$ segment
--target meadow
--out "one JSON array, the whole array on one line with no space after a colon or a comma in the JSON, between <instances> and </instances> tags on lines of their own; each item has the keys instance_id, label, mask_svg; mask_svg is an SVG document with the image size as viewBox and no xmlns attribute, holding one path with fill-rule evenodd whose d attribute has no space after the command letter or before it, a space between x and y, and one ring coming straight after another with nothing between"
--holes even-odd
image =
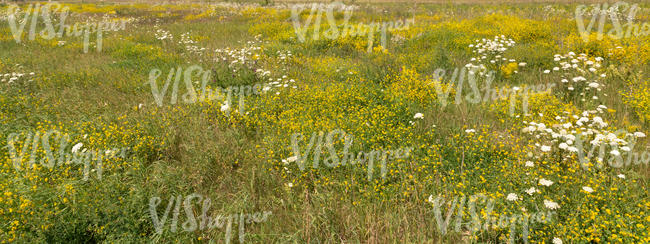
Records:
<instances>
[{"instance_id":1,"label":"meadow","mask_svg":"<svg viewBox=\"0 0 650 244\"><path fill-rule=\"evenodd\" d=\"M59 3L38 2L0 3L0 243L550 243L650 243L649 149L650 99L650 5L643 1L620 2L620 9L606 9L607 13L588 12L596 6L586 2L530 3L514 2L420 3L352 1L334 5L300 5L279 1L233 1L225 2L81 2Z\"/></svg>"}]
</instances>

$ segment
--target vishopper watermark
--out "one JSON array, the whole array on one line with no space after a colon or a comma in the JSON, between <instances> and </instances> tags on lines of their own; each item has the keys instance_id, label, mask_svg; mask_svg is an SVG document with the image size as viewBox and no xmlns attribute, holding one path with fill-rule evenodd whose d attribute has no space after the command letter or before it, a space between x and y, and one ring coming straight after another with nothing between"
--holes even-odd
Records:
<instances>
[{"instance_id":1,"label":"vishopper watermark","mask_svg":"<svg viewBox=\"0 0 650 244\"><path fill-rule=\"evenodd\" d=\"M97 178L101 180L103 169L103 160L118 157L125 159L129 148L116 148L105 150L92 150L82 149L83 143L76 143L68 152L68 142L70 138L68 134L62 133L56 130L50 130L42 134L41 132L11 133L7 138L7 146L10 158L16 171L21 171L24 160L31 145L31 153L27 162L27 169L33 168L38 156L39 145L41 145L44 152L44 157L39 160L40 164L45 167L50 169L56 166L60 166L71 163L84 165L83 172L83 180L87 181L91 171L97 173ZM55 142L59 139L58 158L52 151L52 138ZM16 142L21 138L23 134L25 135L20 153L17 151ZM95 169L91 169L91 165L95 160Z\"/></svg>"},{"instance_id":2,"label":"vishopper watermark","mask_svg":"<svg viewBox=\"0 0 650 244\"><path fill-rule=\"evenodd\" d=\"M591 32L595 24L598 24L596 40L602 40L605 33L611 38L614 39L628 38L633 35L637 37L642 36L650 35L650 23L634 23L634 21L636 14L639 10L638 4L631 5L626 2L618 1L611 6L607 3L597 4L590 5L592 11L588 11L589 6L585 5L580 5L576 8L575 15L578 30L584 42L589 42ZM583 18L587 13L591 13L591 18L588 25L585 28L585 22ZM609 31L605 30L605 24L608 18L612 21L612 27ZM627 16L620 14L626 11L628 11ZM621 23L624 17L627 23L623 24Z\"/></svg>"},{"instance_id":3,"label":"vishopper watermark","mask_svg":"<svg viewBox=\"0 0 650 244\"><path fill-rule=\"evenodd\" d=\"M324 37L331 40L339 38L362 36L367 36L368 40L367 52L371 52L374 45L375 37L375 33L381 31L381 46L387 49L387 31L402 30L408 29L415 22L415 18L395 21L386 21L379 23L373 22L369 24L363 23L359 23L355 26L349 23L353 13L353 7L344 4L340 2L333 2L327 5L317 3L313 3L308 16L303 26L301 23L301 14L305 9L305 5L300 4L292 5L291 10L292 14L291 18L293 23L294 29L300 42L305 42L309 26L313 22L312 40L319 40L321 33L321 23L324 12L330 28L323 33ZM334 16L334 9L344 12L344 17L342 27L338 26Z\"/></svg>"},{"instance_id":4,"label":"vishopper watermark","mask_svg":"<svg viewBox=\"0 0 650 244\"><path fill-rule=\"evenodd\" d=\"M435 87L440 105L444 108L448 103L448 97L455 83L456 86L455 93L456 93L455 102L456 106L462 103L464 95L466 101L473 104L481 103L494 102L501 99L510 99L509 115L513 115L515 111L517 95L522 98L522 109L524 114L528 114L528 100L530 95L535 93L548 92L556 85L555 83L541 84L534 86L525 86L523 89L519 87L512 87L492 88L492 83L495 77L494 71L481 70L473 68L456 68L448 77L444 69L436 69L433 76L434 80L432 83ZM463 94L463 88L466 79L472 92L467 94ZM478 85L479 81L476 77L485 77L484 84L486 86L481 90ZM447 76L451 81L445 88L441 83ZM483 90L484 94L480 93Z\"/></svg>"},{"instance_id":5,"label":"vishopper watermark","mask_svg":"<svg viewBox=\"0 0 650 244\"><path fill-rule=\"evenodd\" d=\"M107 22L103 21L99 21L95 23L89 22L82 23L76 22L72 26L64 24L69 14L69 8L58 3L48 3L44 5L38 3L26 5L27 7L23 12L18 5L14 4L10 5L7 10L7 19L14 38L17 43L21 43L26 24L29 23L29 31L27 35L28 39L33 42L37 35L37 26L39 23L39 16L43 21L44 28L39 33L40 37L46 40L50 40L56 37L61 38L65 35L69 37L74 36L79 37L83 35L83 51L87 54L90 44L90 37L91 33L96 33L96 48L97 52L101 52L103 44L103 35L105 31L117 31L125 29L126 20L112 21ZM55 24L53 24L53 19L58 13L58 31L55 30ZM22 19L19 19L20 15L22 15Z\"/></svg>"},{"instance_id":6,"label":"vishopper watermark","mask_svg":"<svg viewBox=\"0 0 650 244\"><path fill-rule=\"evenodd\" d=\"M166 80L161 90L157 83L157 79L161 76L162 72L160 69L152 69L149 74L149 82L155 101L158 106L163 106L164 97L173 79L174 81L171 94L170 103L175 105L178 101L178 97L179 83L182 76L185 86L186 93L181 97L183 103L188 104L192 104L198 101L202 102L206 101L221 100L225 100L225 102L221 107L221 111L228 113L231 109L233 93L237 95L239 99L239 106L238 113L244 114L245 107L244 103L245 97L253 94L258 95L270 89L262 84L234 86L230 86L226 88L216 87L214 90L207 87L212 74L211 70L203 70L203 68L197 65L193 65L183 71L183 67L173 68L169 71ZM201 93L199 97L193 85L199 81L192 81L195 72L201 79Z\"/></svg>"},{"instance_id":7,"label":"vishopper watermark","mask_svg":"<svg viewBox=\"0 0 650 244\"><path fill-rule=\"evenodd\" d=\"M481 230L488 231L490 227L504 229L509 226L510 234L510 238L509 243L514 243L517 227L521 225L523 243L528 243L529 227L535 223L546 223L552 220L552 216L556 213L552 211L521 214L515 214L508 216L504 214L500 215L499 219L491 215L494 211L494 199L489 198L483 194L476 194L468 197L464 195L459 198L456 196L448 202L440 195L433 200L433 196L429 196L428 202L433 203L433 213L437 224L438 230L444 236L448 231L448 227L453 224L452 215L456 212L455 226L454 231L459 233L463 230L467 230L473 235ZM463 222L466 205L469 212L471 221L469 222ZM443 220L443 207L447 207L447 212ZM477 209L477 203L480 204ZM480 216L479 213L485 213Z\"/></svg>"},{"instance_id":8,"label":"vishopper watermark","mask_svg":"<svg viewBox=\"0 0 650 244\"><path fill-rule=\"evenodd\" d=\"M250 214L239 213L223 215L214 213L211 217L208 213L211 206L210 198L194 193L183 198L181 195L170 197L162 216L158 213L158 206L162 201L160 197L151 197L149 203L149 211L155 230L157 234L162 234L165 228L165 224L173 207L172 219L169 230L174 233L177 231L181 205L183 205L185 215L187 219L181 226L183 231L187 232L210 230L216 228L221 229L225 226L225 243L231 243L233 223L238 223L238 235L239 243L244 243L245 237L245 226L255 223L266 222L268 218L272 213L271 211L257 212ZM196 217L193 207L193 202L194 198L201 208L200 216Z\"/></svg>"},{"instance_id":9,"label":"vishopper watermark","mask_svg":"<svg viewBox=\"0 0 650 244\"><path fill-rule=\"evenodd\" d=\"M324 137L325 133L321 131L317 133L313 131L309 143L302 154L299 144L303 139L302 133L294 133L291 137L292 148L294 156L282 161L286 164L296 161L297 164L301 171L304 171L306 162L312 148L314 148L312 168L318 168L323 147L327 148L330 156L323 160L324 165L331 168L336 167L340 164L342 166L368 163L367 174L368 180L372 180L375 160L381 160L381 177L385 179L387 172L387 159L394 159L407 158L413 149L412 147L400 148L393 150L375 150L365 153L360 151L356 156L356 160L354 153L348 152L353 142L353 136L346 133L338 128L327 133L327 137ZM342 158L340 158L334 146L336 134L344 141Z\"/></svg>"}]
</instances>

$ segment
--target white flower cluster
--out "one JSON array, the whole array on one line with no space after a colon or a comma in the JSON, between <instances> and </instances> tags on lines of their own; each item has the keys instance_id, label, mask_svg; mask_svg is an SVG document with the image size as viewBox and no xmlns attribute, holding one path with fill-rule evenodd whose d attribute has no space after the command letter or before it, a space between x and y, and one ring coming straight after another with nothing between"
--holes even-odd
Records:
<instances>
[{"instance_id":1,"label":"white flower cluster","mask_svg":"<svg viewBox=\"0 0 650 244\"><path fill-rule=\"evenodd\" d=\"M28 82L32 82L35 75L35 73L34 72L26 73L28 74L21 72L10 72L4 73L0 71L0 82L6 82L9 84L16 82L27 80ZM21 64L16 64L15 67L17 70L21 70L22 68Z\"/></svg>"},{"instance_id":2,"label":"white flower cluster","mask_svg":"<svg viewBox=\"0 0 650 244\"><path fill-rule=\"evenodd\" d=\"M188 31L187 33L181 34L181 39L178 44L181 44L185 45L185 49L192 54L202 55L206 49L206 48L195 45L197 42L191 39L190 34Z\"/></svg>"},{"instance_id":3,"label":"white flower cluster","mask_svg":"<svg viewBox=\"0 0 650 244\"><path fill-rule=\"evenodd\" d=\"M252 68L256 64L256 60L260 57L259 52L262 48L259 46L248 46L238 49L232 49L228 47L224 49L215 49L217 56L217 61L228 62L228 66L232 69L233 72L237 72L241 65L247 68Z\"/></svg>"},{"instance_id":4,"label":"white flower cluster","mask_svg":"<svg viewBox=\"0 0 650 244\"><path fill-rule=\"evenodd\" d=\"M285 51L277 51L276 53L278 56L279 62L286 65L288 62L292 57L293 56L291 51L289 50Z\"/></svg>"},{"instance_id":5,"label":"white flower cluster","mask_svg":"<svg viewBox=\"0 0 650 244\"><path fill-rule=\"evenodd\" d=\"M499 66L504 63L509 62L516 62L516 60L507 58L503 56L503 53L516 44L512 39L508 39L503 35L499 36L495 36L493 40L487 39L475 40L476 44L471 44L468 46L474 50L471 51L478 56L471 58L471 62L465 65L470 71L474 70L478 70L480 75L487 75L487 69L486 64L488 63ZM521 62L520 66L524 66L526 64Z\"/></svg>"},{"instance_id":6,"label":"white flower cluster","mask_svg":"<svg viewBox=\"0 0 650 244\"><path fill-rule=\"evenodd\" d=\"M271 71L260 68L253 68L258 65L258 61L261 55L261 41L259 41L260 36L256 36L256 41L247 41L247 46L239 49L235 49L227 48L214 50L217 54L217 61L228 62L228 66L234 73L241 69L254 69L259 78L263 80L265 79L269 82L263 87L263 91L267 91L273 88L286 88L290 87L296 89L295 80L290 78L286 75L279 76L278 78L272 78ZM277 51L278 59L278 64L288 64L289 60L294 56L290 51ZM274 94L279 95L279 91Z\"/></svg>"},{"instance_id":7,"label":"white flower cluster","mask_svg":"<svg viewBox=\"0 0 650 244\"><path fill-rule=\"evenodd\" d=\"M164 40L168 39L173 40L173 35L168 31L161 29L158 28L158 26L154 26L155 32L154 34L156 39L160 40Z\"/></svg>"},{"instance_id":8,"label":"white flower cluster","mask_svg":"<svg viewBox=\"0 0 650 244\"><path fill-rule=\"evenodd\" d=\"M33 81L32 79L35 74L36 73L32 72L26 75L24 73L20 73L12 72L10 73L0 74L0 82L6 82L9 84L16 82L20 80L29 79L28 81L30 82Z\"/></svg>"},{"instance_id":9,"label":"white flower cluster","mask_svg":"<svg viewBox=\"0 0 650 244\"><path fill-rule=\"evenodd\" d=\"M510 47L514 46L515 42L511 39L506 39L504 35L499 36L495 36L493 40L483 38L482 40L476 40L477 44L470 44L469 48L470 47L476 49L472 52L482 55L496 55L501 54L507 50L509 46ZM486 59L486 57L482 57L479 59Z\"/></svg>"},{"instance_id":10,"label":"white flower cluster","mask_svg":"<svg viewBox=\"0 0 650 244\"><path fill-rule=\"evenodd\" d=\"M608 145L614 148L621 146L621 150L626 151L631 151L627 146L630 142L624 138L635 137L633 133L626 133L622 139L616 133L607 130L608 123L603 120L599 115L605 112L606 106L601 105L595 110L584 111L580 116L575 115L571 116L557 116L555 119L560 122L548 128L542 123L528 122L523 122L529 125L521 130L522 132L531 134L538 139L544 139L548 142L551 142L552 146L548 146L537 144L543 152L551 151L552 148L557 146L561 151L568 151L572 153L577 153L579 149L575 144L576 139L576 135L590 139L589 143L594 146L600 146L601 144ZM616 156L620 155L617 149L611 152ZM570 159L571 154L565 156ZM640 135L643 133L637 133L636 135Z\"/></svg>"},{"instance_id":11,"label":"white flower cluster","mask_svg":"<svg viewBox=\"0 0 650 244\"><path fill-rule=\"evenodd\" d=\"M589 91L592 95L591 100L598 100L597 92L600 92L604 85L598 80L607 76L602 69L602 62L605 60L601 57L589 57L583 53L576 55L574 52L570 52L565 55L556 54L553 60L559 64L551 70L554 72L562 72L561 85L566 87L567 90L571 93L579 95L582 102L586 101L585 97ZM552 71L548 70L544 73L549 73Z\"/></svg>"}]
</instances>

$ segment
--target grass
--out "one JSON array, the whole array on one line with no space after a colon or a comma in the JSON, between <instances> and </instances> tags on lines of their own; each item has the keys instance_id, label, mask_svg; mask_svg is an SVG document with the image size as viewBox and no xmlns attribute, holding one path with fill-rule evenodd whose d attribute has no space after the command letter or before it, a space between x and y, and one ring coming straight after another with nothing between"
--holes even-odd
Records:
<instances>
[{"instance_id":1,"label":"grass","mask_svg":"<svg viewBox=\"0 0 650 244\"><path fill-rule=\"evenodd\" d=\"M198 194L211 200L209 216L272 212L267 221L245 224L245 241L253 243L502 243L510 239L510 228L493 228L471 234L466 228L441 235L429 196L448 199L482 193L496 201L491 218L544 211L556 213L549 223L530 225L529 241L549 243L558 237L566 243L612 242L619 243L650 243L650 205L647 164L597 168L596 158L590 158L591 170L583 170L576 155L563 150L547 135L521 132L532 121L548 126L572 122L574 127L582 113L606 104L606 111L596 114L609 123L599 133L624 130L649 134L648 36L583 42L576 29L574 0L549 3L489 3L475 1L459 4L406 4L357 1L361 6L353 14L349 23L367 23L415 17L413 28L390 32L388 47L373 46L367 53L367 38L359 37L297 41L290 9L279 4L271 6L196 3L190 4L122 4L103 2L66 2L73 14L65 23L96 21L104 15L129 20L125 30L104 33L102 50L84 53L82 37L14 41L5 13L7 6L0 3L0 79L22 73L17 80L0 82L0 138L9 138L12 133L22 134L13 145L24 155L22 166L28 165L29 154L34 148L37 161L47 156L42 142L25 141L27 134L57 130L70 135L66 152L79 142L86 150L129 147L129 157L104 160L101 180L96 171L84 182L82 164L62 164L50 169L42 166L20 171L14 168L8 140L0 141L0 240L4 243L96 243L175 242L210 243L235 242L243 238L238 221L212 229L182 231L189 211L199 222L203 205L196 199L179 207L178 230L172 231L174 206L168 199ZM526 116L519 101L514 115L509 114L509 100L455 103L457 87L450 93L447 106L442 107L434 84L453 85L451 73L478 56L469 45L499 34L517 43L500 55L517 61L498 64L483 63L498 73L492 87L521 87L552 83L559 87L550 93L531 95ZM375 162L373 179L367 179L368 164L324 166L323 161L332 154L323 146L320 167L301 171L296 163L282 163L294 155L291 138L295 132L305 136L299 147L304 151L312 134L340 129L355 137L348 151L354 153L414 147L410 157L388 161L386 178L379 177L380 165ZM162 87L171 69L186 69L194 64L211 71L208 88L269 83L269 92L245 96L245 114L237 113L238 103L224 111L222 100L170 104L171 85L161 106L156 105L149 81L150 71L159 69L158 87ZM565 89L560 79L576 77L578 73L542 72L558 66L554 54L585 53L590 61L602 55L600 91L584 90L600 99L581 101L582 95ZM155 212L162 217L168 204L173 207L161 234L155 231L149 203L154 196L162 199ZM179 102L189 93L183 75L178 86ZM649 5L642 3L636 21L647 21ZM200 74L187 75L200 96ZM647 151L647 139L639 138L634 151ZM434 81L433 74L439 67L448 73L441 81ZM332 142L340 157L344 147L344 137ZM543 200L558 202L560 209L548 210ZM462 223L470 224L469 207L465 205ZM55 154L61 152L57 139L49 140ZM485 78L477 79L480 94L484 95ZM523 242L522 227L517 225L516 242ZM515 192L522 199L512 203L505 198ZM548 187L537 184L541 178L555 182ZM535 186L540 191L530 196L525 190ZM540 145L552 145L552 152L542 152ZM466 82L463 97L472 91ZM584 192L583 186L594 188L594 193ZM526 161L534 162L534 168L525 167ZM320 30L330 28L324 20ZM160 37L167 31L173 38Z\"/></svg>"}]
</instances>

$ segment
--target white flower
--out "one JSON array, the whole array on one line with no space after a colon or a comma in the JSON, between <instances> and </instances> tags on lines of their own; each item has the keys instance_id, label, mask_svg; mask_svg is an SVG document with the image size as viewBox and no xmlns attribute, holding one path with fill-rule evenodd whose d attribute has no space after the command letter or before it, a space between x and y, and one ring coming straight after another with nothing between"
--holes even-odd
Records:
<instances>
[{"instance_id":1,"label":"white flower","mask_svg":"<svg viewBox=\"0 0 650 244\"><path fill-rule=\"evenodd\" d=\"M292 156L286 159L283 159L282 161L285 165L289 165L288 164L296 161L297 160L297 156Z\"/></svg>"},{"instance_id":2,"label":"white flower","mask_svg":"<svg viewBox=\"0 0 650 244\"><path fill-rule=\"evenodd\" d=\"M225 103L227 104L223 104L220 109L222 112L225 112L229 110L230 108L229 104Z\"/></svg>"},{"instance_id":3,"label":"white flower","mask_svg":"<svg viewBox=\"0 0 650 244\"><path fill-rule=\"evenodd\" d=\"M468 129L464 131L467 133L475 133L475 130L473 129Z\"/></svg>"},{"instance_id":4,"label":"white flower","mask_svg":"<svg viewBox=\"0 0 650 244\"><path fill-rule=\"evenodd\" d=\"M78 143L72 147L72 153L75 153L80 150L83 145L82 143Z\"/></svg>"},{"instance_id":5,"label":"white flower","mask_svg":"<svg viewBox=\"0 0 650 244\"><path fill-rule=\"evenodd\" d=\"M549 187L547 186L551 186L554 182L550 181L551 180L547 180L543 178L541 179L540 179L538 183L541 185Z\"/></svg>"},{"instance_id":6,"label":"white flower","mask_svg":"<svg viewBox=\"0 0 650 244\"><path fill-rule=\"evenodd\" d=\"M622 151L628 152L632 150L628 147L626 146L624 146L620 148L622 149L620 150L624 150Z\"/></svg>"},{"instance_id":7,"label":"white flower","mask_svg":"<svg viewBox=\"0 0 650 244\"><path fill-rule=\"evenodd\" d=\"M554 237L552 241L553 244L563 244L562 240L560 238Z\"/></svg>"},{"instance_id":8,"label":"white flower","mask_svg":"<svg viewBox=\"0 0 650 244\"><path fill-rule=\"evenodd\" d=\"M593 188L587 186L583 186L582 189L587 192L590 193L594 192Z\"/></svg>"},{"instance_id":9,"label":"white flower","mask_svg":"<svg viewBox=\"0 0 650 244\"><path fill-rule=\"evenodd\" d=\"M515 201L519 200L519 196L518 198L517 194L513 193L509 193L506 198L506 200L511 201Z\"/></svg>"},{"instance_id":10,"label":"white flower","mask_svg":"<svg viewBox=\"0 0 650 244\"><path fill-rule=\"evenodd\" d=\"M526 161L525 164L526 167L534 167L534 162L530 161Z\"/></svg>"},{"instance_id":11,"label":"white flower","mask_svg":"<svg viewBox=\"0 0 650 244\"><path fill-rule=\"evenodd\" d=\"M593 120L595 123L603 123L603 119L602 118L597 116L598 117L594 117Z\"/></svg>"},{"instance_id":12,"label":"white flower","mask_svg":"<svg viewBox=\"0 0 650 244\"><path fill-rule=\"evenodd\" d=\"M413 118L416 119L423 119L423 114L421 113L416 113Z\"/></svg>"},{"instance_id":13,"label":"white flower","mask_svg":"<svg viewBox=\"0 0 650 244\"><path fill-rule=\"evenodd\" d=\"M518 64L521 68L522 67L526 66L527 63L523 62L522 62Z\"/></svg>"},{"instance_id":14,"label":"white flower","mask_svg":"<svg viewBox=\"0 0 650 244\"><path fill-rule=\"evenodd\" d=\"M620 178L622 179L625 179L627 177L623 174L620 174L616 176Z\"/></svg>"},{"instance_id":15,"label":"white flower","mask_svg":"<svg viewBox=\"0 0 650 244\"><path fill-rule=\"evenodd\" d=\"M544 200L544 203L545 207L550 209L554 210L558 208L560 208L558 203L548 200Z\"/></svg>"},{"instance_id":16,"label":"white flower","mask_svg":"<svg viewBox=\"0 0 650 244\"><path fill-rule=\"evenodd\" d=\"M612 150L610 153L615 156L619 156L620 154L621 153L617 150Z\"/></svg>"},{"instance_id":17,"label":"white flower","mask_svg":"<svg viewBox=\"0 0 650 244\"><path fill-rule=\"evenodd\" d=\"M634 136L637 137L641 138L647 136L642 132L634 132Z\"/></svg>"},{"instance_id":18,"label":"white flower","mask_svg":"<svg viewBox=\"0 0 650 244\"><path fill-rule=\"evenodd\" d=\"M428 198L428 202L433 203L434 202L433 195L430 195Z\"/></svg>"},{"instance_id":19,"label":"white flower","mask_svg":"<svg viewBox=\"0 0 650 244\"><path fill-rule=\"evenodd\" d=\"M543 145L542 147L541 145L541 150L544 152L548 152L552 149L550 148L552 147Z\"/></svg>"},{"instance_id":20,"label":"white flower","mask_svg":"<svg viewBox=\"0 0 650 244\"><path fill-rule=\"evenodd\" d=\"M542 72L546 74L550 73L550 70L545 70Z\"/></svg>"},{"instance_id":21,"label":"white flower","mask_svg":"<svg viewBox=\"0 0 650 244\"><path fill-rule=\"evenodd\" d=\"M568 149L568 144L566 143L560 143L559 146L559 148L564 150Z\"/></svg>"},{"instance_id":22,"label":"white flower","mask_svg":"<svg viewBox=\"0 0 650 244\"><path fill-rule=\"evenodd\" d=\"M291 183L287 183L287 186L290 188L294 187L293 186L293 184Z\"/></svg>"},{"instance_id":23,"label":"white flower","mask_svg":"<svg viewBox=\"0 0 650 244\"><path fill-rule=\"evenodd\" d=\"M532 187L526 190L526 192L527 194L532 195L536 192L537 192L537 189L534 187Z\"/></svg>"}]
</instances>

